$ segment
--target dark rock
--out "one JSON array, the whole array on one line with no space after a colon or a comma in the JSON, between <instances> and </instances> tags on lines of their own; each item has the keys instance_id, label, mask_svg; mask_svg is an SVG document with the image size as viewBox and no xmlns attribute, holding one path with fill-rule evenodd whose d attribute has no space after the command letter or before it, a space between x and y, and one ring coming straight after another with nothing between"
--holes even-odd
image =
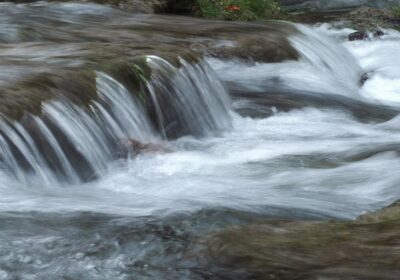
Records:
<instances>
[{"instance_id":1,"label":"dark rock","mask_svg":"<svg viewBox=\"0 0 400 280\"><path fill-rule=\"evenodd\" d=\"M359 83L360 87L364 85L367 80L369 79L369 75L368 73L364 73L361 77Z\"/></svg>"},{"instance_id":2,"label":"dark rock","mask_svg":"<svg viewBox=\"0 0 400 280\"><path fill-rule=\"evenodd\" d=\"M295 34L299 32L293 27L281 22L268 22L268 25L264 25L244 24L236 22L229 24L225 24L216 28L209 33L218 38L231 34L229 39L235 43L228 45L209 45L206 52L210 55L222 59L231 59L238 58L242 60L251 61L271 63L289 60L298 60L299 54L295 48L289 43L288 36Z\"/></svg>"},{"instance_id":3,"label":"dark rock","mask_svg":"<svg viewBox=\"0 0 400 280\"><path fill-rule=\"evenodd\" d=\"M276 110L285 112L296 109L308 107L337 109L346 111L362 122L379 121L377 122L387 121L393 118L399 114L399 110L393 107L377 104L373 104L338 95L324 95L323 93L289 90L279 90L272 88L262 92L256 92L248 90L244 90L235 88L235 84L228 84L228 88L232 97L237 101L242 101L234 103L241 105L235 105L235 109L241 116L256 118L266 118L273 114Z\"/></svg>"},{"instance_id":4,"label":"dark rock","mask_svg":"<svg viewBox=\"0 0 400 280\"><path fill-rule=\"evenodd\" d=\"M132 138L130 139L124 139L120 140L118 144L119 156L122 157L126 157L130 154L149 153L155 152L160 153L169 153L172 151L163 145L149 142L145 143Z\"/></svg>"},{"instance_id":5,"label":"dark rock","mask_svg":"<svg viewBox=\"0 0 400 280\"><path fill-rule=\"evenodd\" d=\"M258 221L253 224L241 226L232 226L213 233L203 239L200 243L204 250L196 253L214 271L223 273L230 272L225 279L349 279L384 279L391 280L399 279L400 271L400 255L399 250L400 238L398 234L400 227L400 217L399 202L389 207L375 213L365 215L354 221L334 221L324 222L318 221L272 220ZM242 278L243 273L247 274L247 278Z\"/></svg>"},{"instance_id":6,"label":"dark rock","mask_svg":"<svg viewBox=\"0 0 400 280\"><path fill-rule=\"evenodd\" d=\"M379 9L367 7L362 7L352 10L344 15L339 19L344 20L351 22L349 27L360 30L373 30L379 27L388 28L395 28L395 23L391 22L394 17L394 15L392 11L388 9Z\"/></svg>"},{"instance_id":7,"label":"dark rock","mask_svg":"<svg viewBox=\"0 0 400 280\"><path fill-rule=\"evenodd\" d=\"M201 16L202 14L200 6L197 0L168 0L163 12L166 13L184 15L190 15Z\"/></svg>"},{"instance_id":8,"label":"dark rock","mask_svg":"<svg viewBox=\"0 0 400 280\"><path fill-rule=\"evenodd\" d=\"M96 3L108 5L133 13L143 13L152 14L150 13L169 14L192 15L201 16L201 10L197 0L92 0Z\"/></svg>"},{"instance_id":9,"label":"dark rock","mask_svg":"<svg viewBox=\"0 0 400 280\"><path fill-rule=\"evenodd\" d=\"M286 60L298 60L298 52L290 46L285 38L274 37L275 41L271 41L268 37L263 38L254 36L254 37L247 36L249 37L243 38L238 40L235 46L212 48L208 51L210 55L223 59L227 59L238 58L242 60L249 61L264 62L269 63L280 62Z\"/></svg>"},{"instance_id":10,"label":"dark rock","mask_svg":"<svg viewBox=\"0 0 400 280\"><path fill-rule=\"evenodd\" d=\"M356 31L358 32L354 32L348 35L348 40L351 41L361 40L368 39L368 35L366 31Z\"/></svg>"},{"instance_id":11,"label":"dark rock","mask_svg":"<svg viewBox=\"0 0 400 280\"><path fill-rule=\"evenodd\" d=\"M348 40L351 41L361 40L368 39L369 37L369 35L367 31L357 31L348 35ZM372 37L375 38L379 38L383 36L384 34L383 30L377 29L376 30L372 32Z\"/></svg>"},{"instance_id":12,"label":"dark rock","mask_svg":"<svg viewBox=\"0 0 400 280\"><path fill-rule=\"evenodd\" d=\"M327 22L329 23L334 22L342 22L341 27L346 27L358 30L378 30L379 28L398 29L400 25L400 21L396 17L392 10L388 9L381 9L364 6L356 8L325 11L323 10L311 10L303 9L290 12L287 17L288 20L296 22L312 24Z\"/></svg>"},{"instance_id":13,"label":"dark rock","mask_svg":"<svg viewBox=\"0 0 400 280\"><path fill-rule=\"evenodd\" d=\"M376 38L380 37L384 35L384 32L381 30L375 30L373 34L373 37Z\"/></svg>"}]
</instances>

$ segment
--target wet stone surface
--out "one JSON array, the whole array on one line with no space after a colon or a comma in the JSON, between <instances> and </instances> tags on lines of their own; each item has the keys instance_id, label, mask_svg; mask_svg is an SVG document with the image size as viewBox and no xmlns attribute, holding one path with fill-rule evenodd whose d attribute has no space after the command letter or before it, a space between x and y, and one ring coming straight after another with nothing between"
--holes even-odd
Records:
<instances>
[{"instance_id":1,"label":"wet stone surface","mask_svg":"<svg viewBox=\"0 0 400 280\"><path fill-rule=\"evenodd\" d=\"M396 30L382 28L383 34L373 37L376 23L386 22L382 12L371 15L371 10L358 10L353 23L308 25L283 22L254 22L250 23L211 21L193 18L132 13L119 2L94 4L66 2L20 4L2 3L0 11L0 156L0 280L33 279L205 279L389 279L399 279L399 203L383 208L399 198L400 138L399 134L400 36ZM315 13L308 23L350 18L351 12L342 11L331 15ZM348 36L356 30L368 31L369 39L349 41ZM363 15L370 15L374 22L358 21Z\"/></svg>"}]
</instances>

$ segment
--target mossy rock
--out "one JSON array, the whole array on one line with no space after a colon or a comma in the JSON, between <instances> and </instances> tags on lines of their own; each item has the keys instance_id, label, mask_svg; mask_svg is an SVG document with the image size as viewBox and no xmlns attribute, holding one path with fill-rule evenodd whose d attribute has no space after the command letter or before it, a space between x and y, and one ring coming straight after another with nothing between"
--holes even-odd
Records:
<instances>
[{"instance_id":1,"label":"mossy rock","mask_svg":"<svg viewBox=\"0 0 400 280\"><path fill-rule=\"evenodd\" d=\"M2 115L10 119L17 120L21 119L25 113L37 115L41 115L42 105L43 102L62 97L67 99L76 104L85 106L93 99L97 97L94 72L88 69L79 71L71 70L61 70L57 73L43 73L33 76L24 79L11 86L2 89L0 93L0 98L2 101L0 107L0 111Z\"/></svg>"},{"instance_id":2,"label":"mossy rock","mask_svg":"<svg viewBox=\"0 0 400 280\"><path fill-rule=\"evenodd\" d=\"M351 28L358 30L375 30L378 28L385 28L400 29L400 19L396 17L395 11L391 9L380 9L363 6L347 10L321 11L300 11L290 12L287 17L288 20L296 22L314 24L324 22L341 22L341 26Z\"/></svg>"},{"instance_id":3,"label":"mossy rock","mask_svg":"<svg viewBox=\"0 0 400 280\"><path fill-rule=\"evenodd\" d=\"M234 279L238 277L242 279L362 279L398 279L400 272L400 234L400 217L399 202L391 206L375 213L365 215L354 221L309 222L305 221L275 220L259 221L255 224L229 227L218 231L206 237L200 242L202 250L203 262L217 275L230 279Z\"/></svg>"},{"instance_id":4,"label":"mossy rock","mask_svg":"<svg viewBox=\"0 0 400 280\"><path fill-rule=\"evenodd\" d=\"M208 55L223 59L228 59L237 58L249 61L272 63L299 59L299 52L289 43L288 36L297 34L298 30L292 25L285 22L273 21L269 21L261 23L245 24L238 22L234 22L228 25L216 25L208 31L212 38L224 38L232 43L228 45L210 45L205 48Z\"/></svg>"},{"instance_id":5,"label":"mossy rock","mask_svg":"<svg viewBox=\"0 0 400 280\"><path fill-rule=\"evenodd\" d=\"M127 61L123 60L114 61L102 70L124 86L135 99L139 101L148 117L157 131L166 138L174 138L187 134L187 128L179 116L179 111L174 102L175 98L176 90L173 86L172 81L178 70L182 66L181 59L185 60L188 64L195 64L200 62L200 58L190 52L178 54L174 53L166 53L158 52L158 55L147 56L145 55L136 57ZM162 69L152 68L149 64L149 59L159 58L172 65L172 69ZM152 86L150 90L150 83Z\"/></svg>"}]
</instances>

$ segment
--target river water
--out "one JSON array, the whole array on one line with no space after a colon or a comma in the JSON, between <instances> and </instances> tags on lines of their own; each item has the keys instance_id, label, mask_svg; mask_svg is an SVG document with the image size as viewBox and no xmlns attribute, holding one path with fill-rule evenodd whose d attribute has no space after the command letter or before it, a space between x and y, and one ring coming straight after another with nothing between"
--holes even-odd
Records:
<instances>
[{"instance_id":1,"label":"river water","mask_svg":"<svg viewBox=\"0 0 400 280\"><path fill-rule=\"evenodd\" d=\"M101 67L92 72L97 97L85 108L60 96L41 102L41 114L27 114L16 120L7 116L1 123L0 153L1 157L0 186L0 279L214 279L186 251L193 240L213 230L235 224L244 224L256 217L279 217L317 220L332 219L347 220L388 205L400 198L399 181L400 119L397 115L400 105L400 32L384 29L384 37L361 41L347 42L347 36L352 30L328 24L313 26L279 23L279 32L299 54L299 59L271 63L207 54L194 62L176 49L179 67L158 52L174 53L174 44L184 49L188 41L193 49L204 43L223 48L231 46L242 33L232 35L206 34L214 22L162 16L129 15L106 7L88 4L39 4L28 5L1 4L1 86L6 89L2 96L5 100L21 87L30 94L41 97L42 88L19 83L39 73L66 75L79 72L69 83L80 83L80 69L87 64L94 68L107 63L109 54L123 60L142 52L146 64L152 71L151 77L145 77L145 91L151 96L153 115L145 114L147 109L123 82ZM144 143L154 143L163 148L131 154L116 158L118 142L125 139L134 139ZM238 30L252 30L253 34L263 36L263 26L271 23L237 26ZM179 32L180 28L192 29L194 36ZM157 23L173 29L161 30ZM368 75L364 84L359 80Z\"/></svg>"}]
</instances>

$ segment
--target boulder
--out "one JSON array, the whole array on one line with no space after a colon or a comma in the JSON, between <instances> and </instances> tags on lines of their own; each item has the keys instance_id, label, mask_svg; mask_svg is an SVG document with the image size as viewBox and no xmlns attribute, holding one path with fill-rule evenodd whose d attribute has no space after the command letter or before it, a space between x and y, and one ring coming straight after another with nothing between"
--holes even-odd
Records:
<instances>
[{"instance_id":1,"label":"boulder","mask_svg":"<svg viewBox=\"0 0 400 280\"><path fill-rule=\"evenodd\" d=\"M152 13L190 15L201 15L200 5L199 7L197 0L94 0L95 3L107 5L121 9L128 12L139 13L145 13L150 14Z\"/></svg>"},{"instance_id":2,"label":"boulder","mask_svg":"<svg viewBox=\"0 0 400 280\"><path fill-rule=\"evenodd\" d=\"M383 36L384 34L384 32L382 30L378 29L369 34L367 31L357 31L352 33L348 35L348 40L351 41L361 40L368 39L371 37L374 38L379 38Z\"/></svg>"},{"instance_id":3,"label":"boulder","mask_svg":"<svg viewBox=\"0 0 400 280\"><path fill-rule=\"evenodd\" d=\"M200 6L197 0L167 0L163 10L160 12L172 14L186 15L190 15L201 16L202 14Z\"/></svg>"},{"instance_id":4,"label":"boulder","mask_svg":"<svg viewBox=\"0 0 400 280\"><path fill-rule=\"evenodd\" d=\"M205 267L211 267L212 271L222 279L339 279L343 280L358 279L383 279L392 280L399 279L400 271L400 237L398 233L400 229L400 219L399 202L376 213L363 215L356 221L330 221L326 222L316 221L274 220L257 221L253 224L232 227L223 229L212 234L203 239L200 246L205 246ZM195 253L200 257L204 251L200 250Z\"/></svg>"},{"instance_id":5,"label":"boulder","mask_svg":"<svg viewBox=\"0 0 400 280\"><path fill-rule=\"evenodd\" d=\"M348 35L348 40L351 41L361 40L368 39L368 33L365 31L357 31L355 32L354 32Z\"/></svg>"}]
</instances>

